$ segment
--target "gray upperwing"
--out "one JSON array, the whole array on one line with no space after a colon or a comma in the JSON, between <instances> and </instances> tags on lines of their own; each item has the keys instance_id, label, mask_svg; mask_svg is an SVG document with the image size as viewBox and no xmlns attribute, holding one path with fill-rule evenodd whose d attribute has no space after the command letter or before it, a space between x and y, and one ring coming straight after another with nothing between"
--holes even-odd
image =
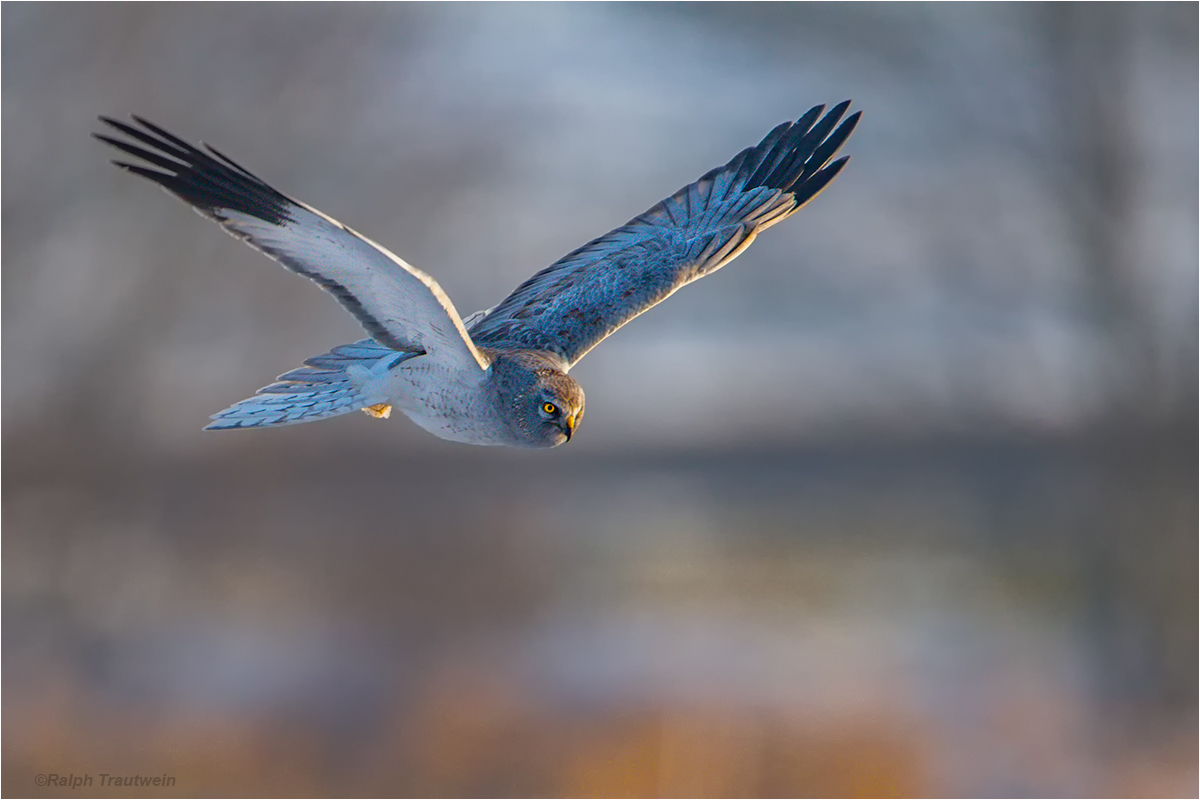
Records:
<instances>
[{"instance_id":1,"label":"gray upperwing","mask_svg":"<svg viewBox=\"0 0 1200 800\"><path fill-rule=\"evenodd\" d=\"M794 123L779 125L758 145L743 152L624 225L584 245L530 278L496 307L471 320L470 335L479 346L526 348L554 352L573 365L598 343L633 318L665 299L679 288L722 267L748 247L758 233L795 212L832 181L849 157L829 163L856 125L861 112L853 114L833 130L849 106L848 100L821 116L824 106L815 107Z\"/></svg>"}]
</instances>

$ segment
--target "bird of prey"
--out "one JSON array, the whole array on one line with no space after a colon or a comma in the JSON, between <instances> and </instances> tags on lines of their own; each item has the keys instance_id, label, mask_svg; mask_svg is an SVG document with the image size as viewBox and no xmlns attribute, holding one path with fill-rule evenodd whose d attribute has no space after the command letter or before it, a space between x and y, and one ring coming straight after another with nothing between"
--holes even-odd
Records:
<instances>
[{"instance_id":1,"label":"bird of prey","mask_svg":"<svg viewBox=\"0 0 1200 800\"><path fill-rule=\"evenodd\" d=\"M586 244L529 278L495 307L461 318L437 281L388 250L306 204L286 196L211 146L199 149L137 115L131 124L99 118L127 138L92 135L146 164L112 163L158 184L237 237L328 291L362 324L370 338L333 348L216 415L206 429L258 428L307 422L361 410L382 419L395 407L428 432L455 442L535 448L553 447L571 439L584 414L584 391L567 372L589 351L617 329L685 285L719 269L743 252L760 232L794 213L832 181L849 158L832 159L858 123L861 111L841 120L850 105L847 100L823 115L824 106L815 106L794 122L781 123L759 142L618 228Z\"/></svg>"}]
</instances>

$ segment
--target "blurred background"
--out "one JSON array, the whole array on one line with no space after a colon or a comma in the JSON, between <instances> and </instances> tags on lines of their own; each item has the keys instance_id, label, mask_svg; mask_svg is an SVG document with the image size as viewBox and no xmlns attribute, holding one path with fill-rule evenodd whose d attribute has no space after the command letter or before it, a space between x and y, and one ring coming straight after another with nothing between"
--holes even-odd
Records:
<instances>
[{"instance_id":1,"label":"blurred background","mask_svg":"<svg viewBox=\"0 0 1200 800\"><path fill-rule=\"evenodd\" d=\"M400 4L3 4L3 794L65 794L33 784L36 773L172 775L175 794L245 796L1195 796L1197 789L1197 6L1193 4ZM853 98L866 115L846 149L854 159L829 190L720 273L690 287L605 342L573 371L588 393L588 416L574 442L550 452L501 451L439 442L398 415L384 423L356 414L312 425L228 434L200 433L209 416L329 347L364 335L333 301L142 181L109 167L94 116L140 113L188 139L209 141L284 191L351 225L436 276L463 314L495 304L528 275L648 207L816 103Z\"/></svg>"}]
</instances>

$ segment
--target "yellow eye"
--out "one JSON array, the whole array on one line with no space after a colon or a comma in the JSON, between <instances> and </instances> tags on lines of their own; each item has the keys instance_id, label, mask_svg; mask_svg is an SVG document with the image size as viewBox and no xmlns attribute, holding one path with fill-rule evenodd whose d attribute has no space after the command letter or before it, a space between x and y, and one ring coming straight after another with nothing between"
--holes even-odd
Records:
<instances>
[{"instance_id":1,"label":"yellow eye","mask_svg":"<svg viewBox=\"0 0 1200 800\"><path fill-rule=\"evenodd\" d=\"M558 409L553 403L547 402L542 406L542 410L547 414L552 415L557 413Z\"/></svg>"}]
</instances>

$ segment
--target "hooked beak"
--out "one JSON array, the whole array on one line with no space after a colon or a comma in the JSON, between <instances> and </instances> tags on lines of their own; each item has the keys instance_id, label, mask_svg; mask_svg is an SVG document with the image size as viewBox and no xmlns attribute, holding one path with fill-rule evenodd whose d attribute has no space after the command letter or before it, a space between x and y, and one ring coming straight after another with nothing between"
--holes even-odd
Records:
<instances>
[{"instance_id":1,"label":"hooked beak","mask_svg":"<svg viewBox=\"0 0 1200 800\"><path fill-rule=\"evenodd\" d=\"M564 430L568 442L571 440L578 421L578 413L564 419Z\"/></svg>"}]
</instances>

